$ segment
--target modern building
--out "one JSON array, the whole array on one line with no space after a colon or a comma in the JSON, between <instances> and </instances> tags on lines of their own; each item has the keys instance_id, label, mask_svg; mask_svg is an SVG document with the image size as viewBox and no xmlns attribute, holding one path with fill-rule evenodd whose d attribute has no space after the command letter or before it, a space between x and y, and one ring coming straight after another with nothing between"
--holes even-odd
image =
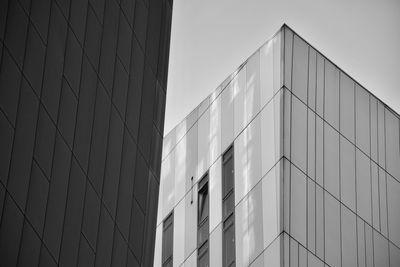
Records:
<instances>
[{"instance_id":1,"label":"modern building","mask_svg":"<svg viewBox=\"0 0 400 267\"><path fill-rule=\"evenodd\" d=\"M150 266L153 262L160 171L172 8L172 0L1 0L0 8L0 266Z\"/></svg>"},{"instance_id":2,"label":"modern building","mask_svg":"<svg viewBox=\"0 0 400 267\"><path fill-rule=\"evenodd\" d=\"M164 138L154 266L386 266L400 266L400 169L399 116L289 28L284 26L246 61Z\"/></svg>"}]
</instances>

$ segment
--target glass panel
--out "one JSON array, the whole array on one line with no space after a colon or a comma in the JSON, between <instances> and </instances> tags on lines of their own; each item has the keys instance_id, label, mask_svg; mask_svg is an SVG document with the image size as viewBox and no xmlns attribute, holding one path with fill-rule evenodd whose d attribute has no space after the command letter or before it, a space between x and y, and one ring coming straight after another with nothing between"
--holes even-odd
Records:
<instances>
[{"instance_id":1,"label":"glass panel","mask_svg":"<svg viewBox=\"0 0 400 267\"><path fill-rule=\"evenodd\" d=\"M245 115L245 105L246 83L246 64L239 72L233 80L232 83L234 98L234 137L237 137L240 133L246 126L247 122L247 118Z\"/></svg>"},{"instance_id":2,"label":"glass panel","mask_svg":"<svg viewBox=\"0 0 400 267\"><path fill-rule=\"evenodd\" d=\"M357 84L356 85L356 145L367 154L369 155L370 149L370 135L369 120L370 122L369 116L370 112L369 111L369 93L364 89Z\"/></svg>"},{"instance_id":3,"label":"glass panel","mask_svg":"<svg viewBox=\"0 0 400 267\"><path fill-rule=\"evenodd\" d=\"M234 217L232 215L225 223L224 221L223 238L223 266L229 266L233 263L235 262L235 229L233 219L234 221Z\"/></svg>"},{"instance_id":4,"label":"glass panel","mask_svg":"<svg viewBox=\"0 0 400 267\"><path fill-rule=\"evenodd\" d=\"M391 176L387 175L387 189L388 209L389 239L398 246L400 246L400 214L399 210L400 196L400 183Z\"/></svg>"},{"instance_id":5,"label":"glass panel","mask_svg":"<svg viewBox=\"0 0 400 267\"><path fill-rule=\"evenodd\" d=\"M332 197L331 195L324 191L325 201L325 252L326 252L325 259L328 264L332 266L341 266L341 257L340 234L340 209L339 202Z\"/></svg>"},{"instance_id":6,"label":"glass panel","mask_svg":"<svg viewBox=\"0 0 400 267\"><path fill-rule=\"evenodd\" d=\"M340 128L339 127L339 71L330 61L325 61L325 94L324 92L325 101L324 119L336 129Z\"/></svg>"},{"instance_id":7,"label":"glass panel","mask_svg":"<svg viewBox=\"0 0 400 267\"><path fill-rule=\"evenodd\" d=\"M341 193L341 201L354 211L356 211L355 206L356 191L355 190L355 146L348 141L344 138L340 136L340 159Z\"/></svg>"},{"instance_id":8,"label":"glass panel","mask_svg":"<svg viewBox=\"0 0 400 267\"><path fill-rule=\"evenodd\" d=\"M340 132L350 140L354 143L354 113L355 115L354 106L354 83L352 79L342 72L340 74Z\"/></svg>"},{"instance_id":9,"label":"glass panel","mask_svg":"<svg viewBox=\"0 0 400 267\"><path fill-rule=\"evenodd\" d=\"M384 238L381 234L374 230L373 232L374 238L374 262L375 266L389 266L389 245L388 240Z\"/></svg>"},{"instance_id":10,"label":"glass panel","mask_svg":"<svg viewBox=\"0 0 400 267\"><path fill-rule=\"evenodd\" d=\"M232 142L234 137L234 111L233 106L234 100L233 89L231 85L229 85L221 92L221 151L225 151Z\"/></svg>"},{"instance_id":11,"label":"glass panel","mask_svg":"<svg viewBox=\"0 0 400 267\"><path fill-rule=\"evenodd\" d=\"M400 180L400 152L399 120L391 111L385 109L386 139L386 168L389 173L399 180Z\"/></svg>"},{"instance_id":12,"label":"glass panel","mask_svg":"<svg viewBox=\"0 0 400 267\"><path fill-rule=\"evenodd\" d=\"M343 205L341 205L341 231L342 237L341 235L342 241L342 262L343 266L357 266L357 246L356 215Z\"/></svg>"},{"instance_id":13,"label":"glass panel","mask_svg":"<svg viewBox=\"0 0 400 267\"><path fill-rule=\"evenodd\" d=\"M260 55L258 50L248 59L246 66L246 84L245 105L245 109L246 119L249 123L259 111L260 109Z\"/></svg>"},{"instance_id":14,"label":"glass panel","mask_svg":"<svg viewBox=\"0 0 400 267\"><path fill-rule=\"evenodd\" d=\"M291 159L294 164L299 167L302 171L306 172L307 170L306 161L307 157L306 152L307 154L307 109L305 105L299 101L296 97L292 97L292 118L291 122L292 124L291 135L292 139L291 144Z\"/></svg>"},{"instance_id":15,"label":"glass panel","mask_svg":"<svg viewBox=\"0 0 400 267\"><path fill-rule=\"evenodd\" d=\"M299 37L296 35L294 36L293 53L293 64L292 75L293 73L292 82L292 92L300 99L305 103L307 103L307 97L308 65L308 54L309 49L307 44Z\"/></svg>"},{"instance_id":16,"label":"glass panel","mask_svg":"<svg viewBox=\"0 0 400 267\"><path fill-rule=\"evenodd\" d=\"M210 232L213 231L216 226L221 222L222 218L222 191L221 168L221 158L219 158L214 165L211 166L209 173L210 181L209 180L210 192L210 201L213 205L210 205Z\"/></svg>"},{"instance_id":17,"label":"glass panel","mask_svg":"<svg viewBox=\"0 0 400 267\"><path fill-rule=\"evenodd\" d=\"M326 190L332 194L337 198L339 198L339 138L339 133L335 131L332 127L325 123L324 126L324 186Z\"/></svg>"},{"instance_id":18,"label":"glass panel","mask_svg":"<svg viewBox=\"0 0 400 267\"><path fill-rule=\"evenodd\" d=\"M314 112L315 110L316 96L316 51L311 47L309 47L309 62L308 69L309 67L308 78L308 107L310 107Z\"/></svg>"},{"instance_id":19,"label":"glass panel","mask_svg":"<svg viewBox=\"0 0 400 267\"><path fill-rule=\"evenodd\" d=\"M291 168L291 213L290 218L291 222L290 227L290 231L291 235L303 245L306 246L306 196L307 198L306 191L306 177L302 172L292 165Z\"/></svg>"},{"instance_id":20,"label":"glass panel","mask_svg":"<svg viewBox=\"0 0 400 267\"><path fill-rule=\"evenodd\" d=\"M173 248L173 214L170 214L165 220L163 226L163 237L162 256L162 262L164 263L172 258Z\"/></svg>"},{"instance_id":21,"label":"glass panel","mask_svg":"<svg viewBox=\"0 0 400 267\"><path fill-rule=\"evenodd\" d=\"M356 149L356 174L357 196L357 214L369 223L371 224L371 188L370 165L370 159L358 149Z\"/></svg>"},{"instance_id":22,"label":"glass panel","mask_svg":"<svg viewBox=\"0 0 400 267\"><path fill-rule=\"evenodd\" d=\"M205 243L203 246L198 249L198 267L208 267L209 265L209 256L208 247L208 243Z\"/></svg>"},{"instance_id":23,"label":"glass panel","mask_svg":"<svg viewBox=\"0 0 400 267\"><path fill-rule=\"evenodd\" d=\"M223 201L223 211L222 216L223 214L223 219L224 219L229 216L232 212L234 212L234 199L233 193L230 193Z\"/></svg>"},{"instance_id":24,"label":"glass panel","mask_svg":"<svg viewBox=\"0 0 400 267\"><path fill-rule=\"evenodd\" d=\"M199 223L200 223L207 218L208 218L209 212L209 202L208 187L208 183L205 183L207 184L203 186L206 188L202 188L199 192L198 205L199 206L198 209L199 214L198 215Z\"/></svg>"},{"instance_id":25,"label":"glass panel","mask_svg":"<svg viewBox=\"0 0 400 267\"><path fill-rule=\"evenodd\" d=\"M233 163L234 165L234 161L233 156L223 163L223 196L225 196L233 189L234 185L234 168Z\"/></svg>"}]
</instances>

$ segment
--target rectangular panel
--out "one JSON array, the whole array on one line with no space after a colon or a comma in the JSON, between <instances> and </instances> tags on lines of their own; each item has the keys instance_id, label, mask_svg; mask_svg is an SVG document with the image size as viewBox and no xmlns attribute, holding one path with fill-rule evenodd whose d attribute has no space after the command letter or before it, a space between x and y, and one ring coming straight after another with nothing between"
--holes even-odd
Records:
<instances>
[{"instance_id":1,"label":"rectangular panel","mask_svg":"<svg viewBox=\"0 0 400 267\"><path fill-rule=\"evenodd\" d=\"M373 230L374 246L374 266L389 266L389 243L387 239L386 239L380 234L377 231Z\"/></svg>"},{"instance_id":2,"label":"rectangular panel","mask_svg":"<svg viewBox=\"0 0 400 267\"><path fill-rule=\"evenodd\" d=\"M354 123L355 112L354 105L354 83L352 79L344 73L342 71L340 74L340 132L347 138L354 143L354 128L355 130Z\"/></svg>"},{"instance_id":3,"label":"rectangular panel","mask_svg":"<svg viewBox=\"0 0 400 267\"><path fill-rule=\"evenodd\" d=\"M262 110L259 116L261 121L261 176L265 175L274 165L281 156L281 145L282 141L281 130L281 112L282 90L274 98L272 102L268 103Z\"/></svg>"},{"instance_id":4,"label":"rectangular panel","mask_svg":"<svg viewBox=\"0 0 400 267\"><path fill-rule=\"evenodd\" d=\"M324 259L325 251L324 242L325 238L324 229L324 205L323 194L324 194L323 190L320 186L316 186L316 254L319 258Z\"/></svg>"},{"instance_id":5,"label":"rectangular panel","mask_svg":"<svg viewBox=\"0 0 400 267\"><path fill-rule=\"evenodd\" d=\"M263 227L264 243L263 248L266 248L276 237L280 231L280 216L281 208L284 208L280 204L280 188L279 181L281 180L280 173L280 163L267 174L262 180L262 219Z\"/></svg>"},{"instance_id":6,"label":"rectangular panel","mask_svg":"<svg viewBox=\"0 0 400 267\"><path fill-rule=\"evenodd\" d=\"M366 224L365 225L365 242L366 248L365 246L366 256L366 267L372 267L373 265L373 254L374 256L373 247L373 242L372 237L373 239L372 233L372 229L370 225Z\"/></svg>"},{"instance_id":7,"label":"rectangular panel","mask_svg":"<svg viewBox=\"0 0 400 267\"><path fill-rule=\"evenodd\" d=\"M234 99L233 88L230 84L221 92L221 151L225 151L228 147L233 141L234 135Z\"/></svg>"},{"instance_id":8,"label":"rectangular panel","mask_svg":"<svg viewBox=\"0 0 400 267\"><path fill-rule=\"evenodd\" d=\"M172 209L175 203L175 151L173 150L163 161L161 167L160 181L159 204L157 224L159 224Z\"/></svg>"},{"instance_id":9,"label":"rectangular panel","mask_svg":"<svg viewBox=\"0 0 400 267\"><path fill-rule=\"evenodd\" d=\"M341 238L342 266L357 266L357 232L356 215L343 205L341 205Z\"/></svg>"},{"instance_id":10,"label":"rectangular panel","mask_svg":"<svg viewBox=\"0 0 400 267\"><path fill-rule=\"evenodd\" d=\"M198 140L197 150L198 148L197 159L197 173L195 174L194 181L197 181L200 177L204 175L211 163L210 160L210 142L209 138L210 126L210 111L208 108L199 119L199 120L196 124L198 128L198 132L197 136ZM190 156L190 154L193 154L197 151L187 150L184 154L179 156L183 158ZM194 140L194 145L196 144L196 140ZM193 163L196 164L196 161Z\"/></svg>"},{"instance_id":11,"label":"rectangular panel","mask_svg":"<svg viewBox=\"0 0 400 267\"><path fill-rule=\"evenodd\" d=\"M316 99L316 51L311 47L309 47L309 59L308 66L309 70L308 73L308 101L307 103L308 107L315 111Z\"/></svg>"},{"instance_id":12,"label":"rectangular panel","mask_svg":"<svg viewBox=\"0 0 400 267\"><path fill-rule=\"evenodd\" d=\"M365 252L365 231L364 224L363 220L358 217L357 218L357 244L358 254L357 252L358 260L358 265L361 266L365 266L366 261L365 258L366 257Z\"/></svg>"},{"instance_id":13,"label":"rectangular panel","mask_svg":"<svg viewBox=\"0 0 400 267\"><path fill-rule=\"evenodd\" d=\"M211 104L209 108L210 116L210 123L208 135L210 148L209 150L210 152L210 164L213 164L217 158L221 155L221 97L217 97Z\"/></svg>"},{"instance_id":14,"label":"rectangular panel","mask_svg":"<svg viewBox=\"0 0 400 267\"><path fill-rule=\"evenodd\" d=\"M325 64L325 60L323 56L321 54L317 53L317 74L316 81L317 79L316 86L316 112L319 116L323 117L324 111L324 80Z\"/></svg>"},{"instance_id":15,"label":"rectangular panel","mask_svg":"<svg viewBox=\"0 0 400 267\"><path fill-rule=\"evenodd\" d=\"M316 185L315 184L312 180L308 179L307 180L307 187L308 185L307 194L307 211L308 215L307 220L307 247L310 251L315 252L315 219L316 213L315 215L316 210L315 193L316 188L315 190Z\"/></svg>"},{"instance_id":16,"label":"rectangular panel","mask_svg":"<svg viewBox=\"0 0 400 267\"><path fill-rule=\"evenodd\" d=\"M378 162L378 128L377 130L378 125L377 110L377 100L374 96L370 95L370 126L371 136L370 134L371 142L371 158L376 162Z\"/></svg>"},{"instance_id":17,"label":"rectangular panel","mask_svg":"<svg viewBox=\"0 0 400 267\"><path fill-rule=\"evenodd\" d=\"M398 246L400 247L400 215L399 211L400 195L400 183L391 176L387 175L387 198L388 202L387 206L388 208L388 225L389 239Z\"/></svg>"},{"instance_id":18,"label":"rectangular panel","mask_svg":"<svg viewBox=\"0 0 400 267\"><path fill-rule=\"evenodd\" d=\"M299 99L305 103L307 103L307 98L308 66L308 58L309 48L307 44L299 36L295 35L293 43L293 63L292 76L293 74L292 81L292 91Z\"/></svg>"},{"instance_id":19,"label":"rectangular panel","mask_svg":"<svg viewBox=\"0 0 400 267\"><path fill-rule=\"evenodd\" d=\"M197 214L198 214L197 209L197 194L194 192L197 192L197 184L195 184L193 188L193 194L190 193L186 195L184 200L185 210L185 226L184 230L185 234L185 240L184 244L185 258L186 258L196 250L197 246L197 221L198 223Z\"/></svg>"},{"instance_id":20,"label":"rectangular panel","mask_svg":"<svg viewBox=\"0 0 400 267\"><path fill-rule=\"evenodd\" d=\"M356 186L357 194L357 214L369 223L372 223L371 216L371 188L370 159L358 149L356 149L356 180L357 188Z\"/></svg>"},{"instance_id":21,"label":"rectangular panel","mask_svg":"<svg viewBox=\"0 0 400 267\"><path fill-rule=\"evenodd\" d=\"M306 190L307 186L306 181L306 176L302 172L292 165L291 168L291 205L290 220L291 222L290 227L290 231L291 235L303 245L306 246L306 220L307 212L306 214L307 199Z\"/></svg>"},{"instance_id":22,"label":"rectangular panel","mask_svg":"<svg viewBox=\"0 0 400 267\"><path fill-rule=\"evenodd\" d=\"M308 137L307 144L307 173L308 177L309 177L315 181L315 177L316 155L316 130L315 126L316 122L315 114L312 110L308 109L308 123L307 139Z\"/></svg>"},{"instance_id":23,"label":"rectangular panel","mask_svg":"<svg viewBox=\"0 0 400 267\"><path fill-rule=\"evenodd\" d=\"M346 139L340 136L340 167L341 197L341 201L347 206L354 211L356 211L356 192L355 188L356 184L355 173L355 146Z\"/></svg>"},{"instance_id":24,"label":"rectangular panel","mask_svg":"<svg viewBox=\"0 0 400 267\"><path fill-rule=\"evenodd\" d=\"M248 228L248 217L249 213L248 206L248 199L246 196L235 208L235 234L236 256L236 266L247 266L249 263L249 242L248 233L249 235Z\"/></svg>"},{"instance_id":25,"label":"rectangular panel","mask_svg":"<svg viewBox=\"0 0 400 267\"><path fill-rule=\"evenodd\" d=\"M356 90L355 88L356 94L356 145L364 152L368 155L370 154L370 128L369 124L370 120L369 115L370 115L369 108L370 104L369 103L369 93L363 88L356 84Z\"/></svg>"},{"instance_id":26,"label":"rectangular panel","mask_svg":"<svg viewBox=\"0 0 400 267\"><path fill-rule=\"evenodd\" d=\"M371 162L371 170L372 200L372 224L375 229L380 229L380 220L379 201L379 188L378 171L378 167L376 163L372 161Z\"/></svg>"},{"instance_id":27,"label":"rectangular panel","mask_svg":"<svg viewBox=\"0 0 400 267\"><path fill-rule=\"evenodd\" d=\"M235 150L234 151L234 174L235 185L234 183L235 191L235 205L247 194L250 188L248 173L247 162L247 149L245 135L243 131L235 141L234 146Z\"/></svg>"},{"instance_id":28,"label":"rectangular panel","mask_svg":"<svg viewBox=\"0 0 400 267\"><path fill-rule=\"evenodd\" d=\"M185 258L185 222L187 218L186 214L185 213L185 201L180 201L174 209L173 212L175 218L173 228L173 266L179 266L184 262ZM194 228L193 231L195 231Z\"/></svg>"},{"instance_id":29,"label":"rectangular panel","mask_svg":"<svg viewBox=\"0 0 400 267\"><path fill-rule=\"evenodd\" d=\"M385 110L384 105L380 102L378 102L378 159L379 165L383 167L384 168L386 168L386 158L385 137Z\"/></svg>"},{"instance_id":30,"label":"rectangular panel","mask_svg":"<svg viewBox=\"0 0 400 267\"><path fill-rule=\"evenodd\" d=\"M219 224L210 234L210 262L210 267L218 267L222 266L222 224Z\"/></svg>"},{"instance_id":31,"label":"rectangular panel","mask_svg":"<svg viewBox=\"0 0 400 267\"><path fill-rule=\"evenodd\" d=\"M386 137L385 135L386 145L386 168L388 172L398 180L400 180L400 133L399 118L389 110L385 108L385 122L386 130L385 128Z\"/></svg>"},{"instance_id":32,"label":"rectangular panel","mask_svg":"<svg viewBox=\"0 0 400 267\"><path fill-rule=\"evenodd\" d=\"M316 132L315 136L316 136L315 140L316 144L316 153L315 158L316 156L315 171L315 179L316 183L322 186L324 185L323 170L323 131L324 131L322 119L320 117L316 116L316 122L315 126L316 128Z\"/></svg>"},{"instance_id":33,"label":"rectangular panel","mask_svg":"<svg viewBox=\"0 0 400 267\"><path fill-rule=\"evenodd\" d=\"M380 231L386 238L388 235L388 227L387 206L387 188L386 177L386 173L383 169L379 167L379 193L380 201L379 199L380 207L380 223L381 227Z\"/></svg>"},{"instance_id":34,"label":"rectangular panel","mask_svg":"<svg viewBox=\"0 0 400 267\"><path fill-rule=\"evenodd\" d=\"M325 217L325 259L328 264L332 266L341 266L341 255L340 232L340 206L339 202L326 192L324 192L325 212L324 211Z\"/></svg>"},{"instance_id":35,"label":"rectangular panel","mask_svg":"<svg viewBox=\"0 0 400 267\"><path fill-rule=\"evenodd\" d=\"M274 50L275 48L273 43L277 37L275 37L271 40L270 40L260 48L260 89L261 105L260 103L261 108L271 99L274 93L274 89L278 90L274 86L274 73L276 70L274 64Z\"/></svg>"},{"instance_id":36,"label":"rectangular panel","mask_svg":"<svg viewBox=\"0 0 400 267\"><path fill-rule=\"evenodd\" d=\"M245 100L246 92L246 71L247 65L245 65L232 80L231 85L233 89L234 101L234 137L237 137L240 133L246 126L248 122L246 114L246 98Z\"/></svg>"},{"instance_id":37,"label":"rectangular panel","mask_svg":"<svg viewBox=\"0 0 400 267\"><path fill-rule=\"evenodd\" d=\"M253 120L245 130L244 132L244 136L246 139L245 143L247 148L247 166L248 173L247 173L249 181L249 191L260 181L261 177L261 140L261 116L256 116Z\"/></svg>"},{"instance_id":38,"label":"rectangular panel","mask_svg":"<svg viewBox=\"0 0 400 267\"><path fill-rule=\"evenodd\" d=\"M254 261L260 254L264 250L263 217L263 209L262 184L258 183L254 189L249 192L248 197L248 228L249 250L249 262ZM270 215L273 217L273 214Z\"/></svg>"},{"instance_id":39,"label":"rectangular panel","mask_svg":"<svg viewBox=\"0 0 400 267\"><path fill-rule=\"evenodd\" d=\"M337 132L331 127L326 123L324 123L324 185L325 189L339 199L339 167L339 133Z\"/></svg>"},{"instance_id":40,"label":"rectangular panel","mask_svg":"<svg viewBox=\"0 0 400 267\"><path fill-rule=\"evenodd\" d=\"M291 89L292 79L291 75L292 73L292 61L293 41L293 33L288 27L284 27L284 80L284 86L286 86L289 90Z\"/></svg>"},{"instance_id":41,"label":"rectangular panel","mask_svg":"<svg viewBox=\"0 0 400 267\"><path fill-rule=\"evenodd\" d=\"M292 162L304 172L308 171L307 170L307 154L306 156L307 150L307 110L306 106L295 97L292 96L292 105L291 134L292 139L291 140L291 158Z\"/></svg>"},{"instance_id":42,"label":"rectangular panel","mask_svg":"<svg viewBox=\"0 0 400 267\"><path fill-rule=\"evenodd\" d=\"M214 229L222 220L222 188L221 165L221 159L218 159L215 164L211 166L209 174L210 180L209 179L210 197L210 234Z\"/></svg>"},{"instance_id":43,"label":"rectangular panel","mask_svg":"<svg viewBox=\"0 0 400 267\"><path fill-rule=\"evenodd\" d=\"M324 107L324 119L337 130L339 127L339 71L328 59L325 63L325 87L324 102L325 100Z\"/></svg>"},{"instance_id":44,"label":"rectangular panel","mask_svg":"<svg viewBox=\"0 0 400 267\"><path fill-rule=\"evenodd\" d=\"M260 110L260 55L258 50L248 59L246 66L246 84L245 105L245 109L246 119L249 123Z\"/></svg>"}]
</instances>

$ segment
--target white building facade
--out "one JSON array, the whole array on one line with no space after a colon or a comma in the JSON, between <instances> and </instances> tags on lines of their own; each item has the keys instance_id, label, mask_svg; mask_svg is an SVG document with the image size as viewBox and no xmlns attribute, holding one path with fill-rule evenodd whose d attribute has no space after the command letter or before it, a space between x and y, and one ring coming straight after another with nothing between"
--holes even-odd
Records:
<instances>
[{"instance_id":1,"label":"white building facade","mask_svg":"<svg viewBox=\"0 0 400 267\"><path fill-rule=\"evenodd\" d=\"M399 116L317 51L285 25L271 39L260 48L164 138L157 222L154 266L400 266L400 167Z\"/></svg>"}]
</instances>

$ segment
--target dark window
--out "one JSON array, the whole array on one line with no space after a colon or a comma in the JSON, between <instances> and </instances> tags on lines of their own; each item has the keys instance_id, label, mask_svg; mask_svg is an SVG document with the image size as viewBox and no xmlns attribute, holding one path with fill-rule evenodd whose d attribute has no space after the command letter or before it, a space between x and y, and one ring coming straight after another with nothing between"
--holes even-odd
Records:
<instances>
[{"instance_id":1,"label":"dark window","mask_svg":"<svg viewBox=\"0 0 400 267\"><path fill-rule=\"evenodd\" d=\"M234 216L234 167L233 146L232 146L224 153L222 163L222 184L223 220L223 266L235 266L235 239Z\"/></svg>"},{"instance_id":2,"label":"dark window","mask_svg":"<svg viewBox=\"0 0 400 267\"><path fill-rule=\"evenodd\" d=\"M164 267L168 266L172 266L173 260L173 213L172 213L164 220L163 227L163 231L162 252L162 266Z\"/></svg>"},{"instance_id":3,"label":"dark window","mask_svg":"<svg viewBox=\"0 0 400 267\"><path fill-rule=\"evenodd\" d=\"M199 190L198 191L198 251L198 267L208 267L209 265L208 247L209 229L209 206L208 177L207 173L200 181L198 185Z\"/></svg>"}]
</instances>

